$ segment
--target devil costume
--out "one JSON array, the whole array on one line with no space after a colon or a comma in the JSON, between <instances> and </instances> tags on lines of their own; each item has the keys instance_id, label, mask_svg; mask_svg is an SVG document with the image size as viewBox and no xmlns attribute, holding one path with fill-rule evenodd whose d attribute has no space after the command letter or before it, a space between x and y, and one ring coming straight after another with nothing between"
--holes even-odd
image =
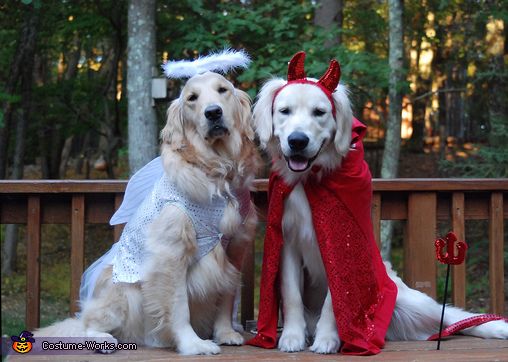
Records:
<instances>
[{"instance_id":1,"label":"devil costume","mask_svg":"<svg viewBox=\"0 0 508 362\"><path fill-rule=\"evenodd\" d=\"M388 276L375 242L371 221L371 174L365 161L362 140L366 127L354 118L351 148L340 167L318 180L312 173L303 185L312 213L312 219L331 294L334 314L341 342L341 353L353 355L377 354L384 345L385 335L391 319L398 289ZM284 211L284 201L296 185L287 185L279 174L271 173L269 185L269 204L262 270L258 324L258 333L248 344L265 348L275 348L277 341L277 324L279 305L279 268L281 251L283 243L282 218ZM325 93L333 104L332 93L338 84L340 72L338 63L334 60L326 74L317 82L306 79L303 67L304 53L297 53L289 63L288 84L303 83L316 85Z\"/></svg>"}]
</instances>

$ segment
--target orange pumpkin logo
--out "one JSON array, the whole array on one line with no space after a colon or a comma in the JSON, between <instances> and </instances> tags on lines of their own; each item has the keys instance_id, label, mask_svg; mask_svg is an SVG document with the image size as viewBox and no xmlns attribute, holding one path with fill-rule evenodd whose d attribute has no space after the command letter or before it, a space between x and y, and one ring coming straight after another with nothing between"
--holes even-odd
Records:
<instances>
[{"instance_id":1,"label":"orange pumpkin logo","mask_svg":"<svg viewBox=\"0 0 508 362\"><path fill-rule=\"evenodd\" d=\"M19 336L12 336L11 339L13 343L12 348L15 352L23 354L30 352L32 349L32 344L35 343L35 339L33 338L33 334L27 331L23 331Z\"/></svg>"}]
</instances>

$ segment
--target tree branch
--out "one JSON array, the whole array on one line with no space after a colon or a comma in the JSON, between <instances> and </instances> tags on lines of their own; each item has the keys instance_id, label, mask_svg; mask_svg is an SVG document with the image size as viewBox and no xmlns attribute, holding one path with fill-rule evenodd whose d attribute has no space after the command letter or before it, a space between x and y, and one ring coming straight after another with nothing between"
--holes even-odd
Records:
<instances>
[{"instance_id":1,"label":"tree branch","mask_svg":"<svg viewBox=\"0 0 508 362\"><path fill-rule=\"evenodd\" d=\"M427 97L434 95L434 94L443 93L463 92L467 90L466 88L449 88L447 89L441 89L434 91L427 92L419 96L412 99L411 98L411 103L415 103L414 102Z\"/></svg>"}]
</instances>

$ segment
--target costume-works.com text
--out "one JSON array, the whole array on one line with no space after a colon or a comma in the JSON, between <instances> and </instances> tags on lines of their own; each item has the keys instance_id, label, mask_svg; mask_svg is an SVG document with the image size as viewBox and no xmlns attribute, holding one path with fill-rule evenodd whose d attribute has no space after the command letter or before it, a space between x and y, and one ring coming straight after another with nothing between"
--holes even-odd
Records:
<instances>
[{"instance_id":1,"label":"costume-works.com text","mask_svg":"<svg viewBox=\"0 0 508 362\"><path fill-rule=\"evenodd\" d=\"M107 342L85 341L82 343L65 342L61 341L53 343L47 341L43 341L41 344L42 349L46 351L53 350L64 350L68 351L73 350L79 350L81 351L86 350L95 351L99 350L104 351L111 350L109 351L118 350L137 350L137 343L117 343Z\"/></svg>"}]
</instances>

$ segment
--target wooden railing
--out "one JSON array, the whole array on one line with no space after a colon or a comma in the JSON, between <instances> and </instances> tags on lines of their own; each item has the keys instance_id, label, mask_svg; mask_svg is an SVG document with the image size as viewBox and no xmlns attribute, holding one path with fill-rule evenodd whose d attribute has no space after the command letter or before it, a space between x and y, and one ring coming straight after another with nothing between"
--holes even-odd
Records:
<instances>
[{"instance_id":1,"label":"wooden railing","mask_svg":"<svg viewBox=\"0 0 508 362\"><path fill-rule=\"evenodd\" d=\"M508 208L503 208L508 194L508 179L403 179L385 180L377 179L373 182L374 190L372 212L375 237L379 241L381 220L406 220L404 243L404 278L410 287L418 289L432 296L436 296L436 265L434 245L438 220L450 220L452 228L460 239L465 239L465 220L489 220L489 260L490 312L504 314L504 220L508 218ZM107 224L114 211L122 202L126 181L0 181L0 224L27 224L26 317L26 326L30 330L38 326L40 317L40 286L41 224L71 224L71 263L70 310L73 314L77 309L80 279L84 268L85 224ZM242 321L254 319L254 249L248 253L243 272L242 309ZM465 307L466 265L454 267L453 282L453 303ZM261 220L265 218L267 206L266 192L267 180L256 180L253 198L260 211ZM115 226L114 231L115 242L119 237L123 226Z\"/></svg>"}]
</instances>

